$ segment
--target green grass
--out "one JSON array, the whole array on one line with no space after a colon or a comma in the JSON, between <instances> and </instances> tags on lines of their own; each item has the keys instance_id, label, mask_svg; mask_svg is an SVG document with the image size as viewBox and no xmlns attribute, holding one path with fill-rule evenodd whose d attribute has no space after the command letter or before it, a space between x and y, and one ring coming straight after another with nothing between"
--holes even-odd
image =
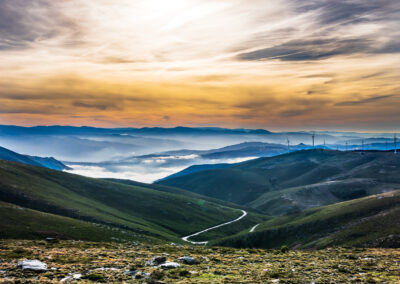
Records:
<instances>
[{"instance_id":1,"label":"green grass","mask_svg":"<svg viewBox=\"0 0 400 284\"><path fill-rule=\"evenodd\" d=\"M179 241L179 237L218 224L237 218L241 214L239 210L198 198L193 198L153 189L149 186L145 188L140 186L122 184L103 180L89 178L11 162L0 161L0 200L28 208L81 220L105 224L160 239L166 240Z\"/></svg>"},{"instance_id":2,"label":"green grass","mask_svg":"<svg viewBox=\"0 0 400 284\"><path fill-rule=\"evenodd\" d=\"M241 247L277 248L283 245L295 246L304 248L315 247L319 248L335 246L400 247L400 190L386 193L307 210L300 213L287 216L276 217L259 225L254 233L243 232L235 236L214 242L213 244Z\"/></svg>"},{"instance_id":3,"label":"green grass","mask_svg":"<svg viewBox=\"0 0 400 284\"><path fill-rule=\"evenodd\" d=\"M70 218L37 211L4 202L0 202L0 239L6 239L10 238L19 239L43 239L47 237L53 237L59 239L70 239L103 242L108 242L117 240L122 241L140 241L152 242L156 241L150 237L134 233L130 231L122 230L117 230L114 228L106 226L101 226L91 223Z\"/></svg>"}]
</instances>

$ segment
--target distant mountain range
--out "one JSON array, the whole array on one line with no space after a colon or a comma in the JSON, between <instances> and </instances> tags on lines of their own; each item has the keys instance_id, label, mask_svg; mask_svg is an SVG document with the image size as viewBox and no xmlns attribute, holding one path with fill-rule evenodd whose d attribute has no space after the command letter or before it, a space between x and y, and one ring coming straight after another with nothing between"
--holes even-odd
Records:
<instances>
[{"instance_id":1,"label":"distant mountain range","mask_svg":"<svg viewBox=\"0 0 400 284\"><path fill-rule=\"evenodd\" d=\"M81 135L104 134L119 134L123 133L128 134L138 134L161 135L169 135L173 134L177 135L181 134L186 135L197 135L242 134L265 135L272 133L262 129L231 129L215 127L198 127L194 128L190 127L179 127L181 126L170 128L153 127L135 128L101 128L82 126L83 127L65 126L44 126L26 127L7 125L0 125L0 134L13 135Z\"/></svg>"},{"instance_id":2,"label":"distant mountain range","mask_svg":"<svg viewBox=\"0 0 400 284\"><path fill-rule=\"evenodd\" d=\"M12 161L21 163L34 166L38 166L47 168L60 171L71 169L65 165L61 162L51 157L46 158L26 155L22 155L2 147L0 147L0 158L1 160Z\"/></svg>"}]
</instances>

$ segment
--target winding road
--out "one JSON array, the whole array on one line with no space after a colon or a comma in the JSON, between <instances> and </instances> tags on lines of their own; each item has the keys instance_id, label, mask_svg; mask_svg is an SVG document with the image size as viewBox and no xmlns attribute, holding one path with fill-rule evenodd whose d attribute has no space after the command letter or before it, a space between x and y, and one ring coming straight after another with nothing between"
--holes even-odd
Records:
<instances>
[{"instance_id":1,"label":"winding road","mask_svg":"<svg viewBox=\"0 0 400 284\"><path fill-rule=\"evenodd\" d=\"M250 231L250 233L254 232L254 230L261 224L258 224L254 226L250 229L249 233Z\"/></svg>"},{"instance_id":2,"label":"winding road","mask_svg":"<svg viewBox=\"0 0 400 284\"><path fill-rule=\"evenodd\" d=\"M182 240L193 244L200 245L204 245L208 243L208 241L199 242L191 241L190 242L189 238L200 235L200 234L225 226L236 222L240 220L246 216L247 214L247 212L243 210L241 210L243 214L241 216L236 219L219 225L211 227L201 231L195 233L181 238Z\"/></svg>"}]
</instances>

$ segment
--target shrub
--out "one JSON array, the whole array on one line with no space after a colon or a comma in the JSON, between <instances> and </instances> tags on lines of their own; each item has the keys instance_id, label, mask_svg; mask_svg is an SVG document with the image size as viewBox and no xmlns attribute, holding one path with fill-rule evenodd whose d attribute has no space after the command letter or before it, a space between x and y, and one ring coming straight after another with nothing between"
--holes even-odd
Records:
<instances>
[{"instance_id":1,"label":"shrub","mask_svg":"<svg viewBox=\"0 0 400 284\"><path fill-rule=\"evenodd\" d=\"M104 282L105 282L105 279L103 275L102 274L92 273L93 274L89 274L82 277L82 279L86 279L91 281Z\"/></svg>"},{"instance_id":2,"label":"shrub","mask_svg":"<svg viewBox=\"0 0 400 284\"><path fill-rule=\"evenodd\" d=\"M288 246L284 245L282 246L281 247L280 252L283 253L287 253L289 250Z\"/></svg>"}]
</instances>

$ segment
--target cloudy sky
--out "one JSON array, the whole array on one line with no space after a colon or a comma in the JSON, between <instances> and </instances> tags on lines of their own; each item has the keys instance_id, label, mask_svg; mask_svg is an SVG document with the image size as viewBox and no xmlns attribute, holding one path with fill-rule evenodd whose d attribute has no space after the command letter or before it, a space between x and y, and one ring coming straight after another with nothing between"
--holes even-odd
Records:
<instances>
[{"instance_id":1,"label":"cloudy sky","mask_svg":"<svg viewBox=\"0 0 400 284\"><path fill-rule=\"evenodd\" d=\"M89 125L110 127L121 126L215 126L264 128L273 130L318 129L393 131L400 128L400 2L396 0L201 0L72 0L64 1L42 0L0 0L0 124L36 125L47 124Z\"/></svg>"}]
</instances>

